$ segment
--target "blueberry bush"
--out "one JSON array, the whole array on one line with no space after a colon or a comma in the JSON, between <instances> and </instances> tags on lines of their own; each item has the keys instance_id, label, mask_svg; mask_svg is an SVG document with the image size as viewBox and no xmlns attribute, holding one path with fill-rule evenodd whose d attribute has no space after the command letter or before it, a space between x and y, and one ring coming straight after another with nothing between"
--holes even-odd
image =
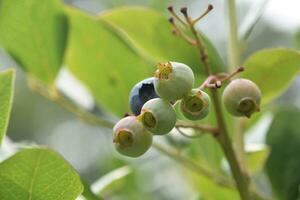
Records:
<instances>
[{"instance_id":1,"label":"blueberry bush","mask_svg":"<svg viewBox=\"0 0 300 200\"><path fill-rule=\"evenodd\" d=\"M285 92L300 71L300 52L295 48L267 48L256 52L245 58L249 35L254 31L261 14L259 11L241 32L237 23L237 12L235 0L225 0L227 12L224 18L228 18L228 54L227 63L221 57L208 36L204 35L197 25L210 16L215 10L213 5L209 4L197 16L191 15L189 7L168 6L165 10L159 11L147 7L129 6L119 7L93 15L57 0L0 0L0 45L6 53L25 74L28 87L33 92L63 108L88 125L109 129L110 144L115 150L115 156L125 160L118 170L110 169L109 176L103 176L99 181L120 186L109 188L110 192L95 189L94 184L86 181L60 154L50 147L28 143L20 145L14 153L0 162L0 200L38 200L68 200L83 199L90 200L113 199L155 199L150 194L141 192L138 185L130 184L131 180L127 177L132 160L146 159L156 159L147 156L153 148L161 155L170 158L182 170L190 188L197 191L197 199L288 200L300 199L300 136L299 129L300 109L289 106L279 106L278 99ZM0 71L0 142L5 139L13 103L16 69L11 68ZM87 88L95 101L98 112L84 107L57 86L57 77L63 71L67 71L78 81ZM260 124L268 123L263 121L267 117L272 118L267 128L265 144L248 149L245 138ZM124 189L130 191L134 194L114 197L114 193L122 193ZM298 34L296 44L300 43ZM217 31L218 27L211 27Z\"/></svg>"}]
</instances>

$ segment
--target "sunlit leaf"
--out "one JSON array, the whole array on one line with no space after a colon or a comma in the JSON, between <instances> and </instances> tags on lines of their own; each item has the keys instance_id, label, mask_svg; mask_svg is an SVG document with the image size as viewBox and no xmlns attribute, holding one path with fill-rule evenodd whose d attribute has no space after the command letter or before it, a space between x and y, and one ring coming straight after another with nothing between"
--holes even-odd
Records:
<instances>
[{"instance_id":1,"label":"sunlit leaf","mask_svg":"<svg viewBox=\"0 0 300 200\"><path fill-rule=\"evenodd\" d=\"M0 200L19 200L24 199L33 200L37 200L41 199L46 200L74 200L83 191L83 187L81 183L80 178L73 168L59 155L51 150L39 148L35 148L31 149L26 149L16 154L10 158L4 161L0 165Z\"/></svg>"},{"instance_id":2,"label":"sunlit leaf","mask_svg":"<svg viewBox=\"0 0 300 200\"><path fill-rule=\"evenodd\" d=\"M20 0L16 1L8 0L2 0L0 6L0 44L3 45L6 50L18 63L24 70L40 79L47 84L51 84L54 80L59 69L61 67L66 43L68 26L67 23L67 19L63 11L62 3L58 0L45 0L41 1L33 0Z\"/></svg>"}]
</instances>

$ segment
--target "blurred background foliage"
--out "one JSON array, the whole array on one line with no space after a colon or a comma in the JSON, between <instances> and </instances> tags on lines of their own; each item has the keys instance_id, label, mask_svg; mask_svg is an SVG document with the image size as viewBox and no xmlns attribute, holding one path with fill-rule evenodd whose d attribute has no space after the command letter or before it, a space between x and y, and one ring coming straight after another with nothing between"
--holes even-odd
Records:
<instances>
[{"instance_id":1,"label":"blurred background foliage","mask_svg":"<svg viewBox=\"0 0 300 200\"><path fill-rule=\"evenodd\" d=\"M74 116L55 104L28 90L25 73L18 69L15 95L13 109L7 137L4 143L4 151L10 153L10 140L22 143L35 143L49 146L63 155L78 171L88 183L97 182L94 186L105 199L122 200L146 199L165 200L176 200L189 199L193 200L208 199L239 199L235 190L216 186L211 180L193 173L177 165L174 161L152 149L144 157L137 159L124 158L118 155L112 147L111 130L104 128L92 127L80 121ZM300 79L298 76L286 91L269 107L273 114L265 113L255 125L249 128L247 135L247 146L250 150L266 143L270 146L271 152L264 169L254 163L264 162L265 153L249 159L255 160L253 165L255 181L260 187L261 191L267 195L277 194L280 199L297 199L299 195L300 174L296 171L300 168L299 158L300 148L299 132L300 108ZM79 8L94 15L109 9L130 5L136 5L149 7L161 12L167 16L166 7L171 4L175 7L188 6L191 10L193 17L198 14L211 2L215 8L213 12L199 24L199 29L207 35L217 49L223 61L227 63L226 45L227 41L227 22L225 18L224 1L220 0L205 1L193 0L146 0L142 1L134 0L64 0L67 5ZM257 50L270 47L287 47L300 49L300 15L295 8L299 8L300 4L293 0L285 2L278 0L270 0L266 7L262 16L246 43L245 48L244 59ZM222 157L221 150L210 136L204 136L196 140L188 140L175 134L164 140L173 146L180 148L184 147L184 153L195 159L213 171L224 171L228 173L228 167ZM61 72L57 81L63 91L76 87L73 97L82 106L97 114L103 114L103 107L99 108L85 88L65 72ZM90 81L89 77L77 69L75 65L88 62L88 54L86 60L76 60L76 54L83 54L85 49L75 48L73 52L66 57L70 60L65 65L72 65L71 71L80 75L80 79ZM238 18L240 24L253 10L253 6L262 1L238 0ZM2 48L0 54L0 69L17 65ZM97 31L107 37L101 30L95 30L91 28L95 22L91 20L90 27L86 24L75 24L84 32ZM106 102L115 99L120 102L118 95L122 88L114 93L110 91L103 95L107 97ZM194 56L184 47L182 51L182 59L187 59ZM105 183L105 178L96 181L103 176L110 180L114 177L119 180L109 184ZM91 80L90 85L94 86L91 92L100 90L103 85L96 85ZM80 12L70 9L72 24L72 17L80 17ZM132 22L122 22L122 16L116 16L116 23L125 23L124 27ZM138 61L140 66L151 66L148 61ZM145 27L152 16L148 17L141 12L141 17L145 17ZM127 95L122 95L122 104L127 103ZM133 85L141 77L135 77L129 85ZM80 36L73 35L71 40L81 40ZM175 38L170 40L178 45L180 39ZM189 63L194 69L199 69L196 63ZM147 45L140 41L136 41L142 48ZM169 54L173 54L173 49L164 49ZM119 55L125 57L119 61L124 62L129 55ZM102 45L101 41L95 40L94 45ZM102 63L88 63L87 68L91 65L97 65ZM106 85L109 90L115 90L113 86ZM271 178L273 185L270 185L267 175ZM153 57L158 50L152 49ZM221 64L217 61L216 65L222 68ZM104 18L111 17L103 13ZM103 46L104 50L108 48L107 44ZM101 75L101 70L94 73ZM150 68L147 73L151 72L154 68ZM160 34L158 29L154 34ZM155 37L150 41L155 43Z\"/></svg>"}]
</instances>

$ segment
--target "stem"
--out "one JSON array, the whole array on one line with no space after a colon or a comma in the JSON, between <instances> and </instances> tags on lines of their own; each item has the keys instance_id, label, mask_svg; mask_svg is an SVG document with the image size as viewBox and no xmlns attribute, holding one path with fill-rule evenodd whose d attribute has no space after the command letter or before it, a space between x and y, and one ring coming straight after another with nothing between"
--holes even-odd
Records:
<instances>
[{"instance_id":1,"label":"stem","mask_svg":"<svg viewBox=\"0 0 300 200\"><path fill-rule=\"evenodd\" d=\"M212 100L215 108L215 112L217 120L218 125L219 133L216 138L222 148L225 155L227 159L229 164L239 192L240 196L242 200L250 200L249 187L249 183L248 176L243 172L241 167L236 156L232 146L232 143L229 136L223 115L221 105L219 98L218 91L215 89L211 88ZM205 48L199 36L197 31L194 26L190 21L188 17L186 16L187 21L190 25L191 31L195 38L200 57L200 62L203 62L207 76L211 76L211 68L208 56ZM234 1L230 2L234 4ZM236 48L235 51L239 51Z\"/></svg>"},{"instance_id":2,"label":"stem","mask_svg":"<svg viewBox=\"0 0 300 200\"><path fill-rule=\"evenodd\" d=\"M232 71L233 71L235 67L237 67L240 63L240 47L239 43L238 34L236 11L236 4L235 0L227 0L227 11L229 23L229 43L228 50L229 66L229 70Z\"/></svg>"},{"instance_id":3,"label":"stem","mask_svg":"<svg viewBox=\"0 0 300 200\"><path fill-rule=\"evenodd\" d=\"M248 174L247 163L245 147L244 137L245 123L245 119L241 118L242 119L234 119L233 124L234 122L234 129L235 131L234 136L233 140L234 138L235 149L237 153L237 155L241 164L241 166L246 174L247 172Z\"/></svg>"},{"instance_id":4,"label":"stem","mask_svg":"<svg viewBox=\"0 0 300 200\"><path fill-rule=\"evenodd\" d=\"M228 52L229 70L232 71L238 66L240 65L240 42L238 36L238 30L236 12L236 4L235 0L227 0L227 10L229 25L229 33L228 37L229 43L228 48ZM236 119L234 119L234 129L235 127L234 140L235 147L237 154L238 158L244 171L247 172L246 159L246 154L244 146L243 124L242 120Z\"/></svg>"},{"instance_id":5,"label":"stem","mask_svg":"<svg viewBox=\"0 0 300 200\"><path fill-rule=\"evenodd\" d=\"M217 139L222 148L225 155L231 168L232 173L234 178L242 200L248 200L250 199L249 190L249 183L248 176L243 172L233 149L231 140L230 139L227 129L223 115L218 93L215 89L211 89L212 97L215 108L215 112L219 129L219 134L217 137Z\"/></svg>"},{"instance_id":6,"label":"stem","mask_svg":"<svg viewBox=\"0 0 300 200\"><path fill-rule=\"evenodd\" d=\"M202 43L197 31L194 26L194 25L191 24L190 29L191 27L192 34L194 35L196 43L196 46L198 50L201 61L202 62L203 62L205 69L206 73L208 77L211 76L211 69L209 59L204 46Z\"/></svg>"}]
</instances>

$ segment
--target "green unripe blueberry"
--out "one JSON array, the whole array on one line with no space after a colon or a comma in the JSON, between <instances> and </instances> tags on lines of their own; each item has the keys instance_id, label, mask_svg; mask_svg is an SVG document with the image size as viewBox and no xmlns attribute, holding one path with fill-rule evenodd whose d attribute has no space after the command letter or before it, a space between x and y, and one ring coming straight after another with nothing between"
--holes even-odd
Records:
<instances>
[{"instance_id":1,"label":"green unripe blueberry","mask_svg":"<svg viewBox=\"0 0 300 200\"><path fill-rule=\"evenodd\" d=\"M222 97L224 105L228 112L235 116L245 116L249 118L254 112L258 112L260 109L261 96L261 92L257 85L253 82L249 80L245 79L236 79L232 81L231 81L227 87L225 89L223 93L223 97Z\"/></svg>"},{"instance_id":2,"label":"green unripe blueberry","mask_svg":"<svg viewBox=\"0 0 300 200\"><path fill-rule=\"evenodd\" d=\"M204 118L208 115L210 108L210 98L208 94L198 89L192 89L189 94L183 97L181 101L180 107L183 114L187 119L194 120L199 120Z\"/></svg>"},{"instance_id":3,"label":"green unripe blueberry","mask_svg":"<svg viewBox=\"0 0 300 200\"><path fill-rule=\"evenodd\" d=\"M146 129L147 129L154 134L159 135L167 134L169 132L174 128L176 121L176 114L174 109L171 104L167 101L160 98L156 98L148 101L144 104L142 108L141 115L138 117L141 121Z\"/></svg>"},{"instance_id":4,"label":"green unripe blueberry","mask_svg":"<svg viewBox=\"0 0 300 200\"><path fill-rule=\"evenodd\" d=\"M152 134L144 128L143 124L134 116L129 116L122 119L114 126L113 131L113 139L114 145L116 149L120 154L131 157L137 157L142 155L149 149L152 144Z\"/></svg>"},{"instance_id":5,"label":"green unripe blueberry","mask_svg":"<svg viewBox=\"0 0 300 200\"><path fill-rule=\"evenodd\" d=\"M182 63L172 62L169 62L165 63L161 63L158 65L158 69L156 70L155 75L154 86L157 94L162 98L169 101L175 101L182 98L185 95L192 89L194 82L194 76L193 72L190 67Z\"/></svg>"}]
</instances>

